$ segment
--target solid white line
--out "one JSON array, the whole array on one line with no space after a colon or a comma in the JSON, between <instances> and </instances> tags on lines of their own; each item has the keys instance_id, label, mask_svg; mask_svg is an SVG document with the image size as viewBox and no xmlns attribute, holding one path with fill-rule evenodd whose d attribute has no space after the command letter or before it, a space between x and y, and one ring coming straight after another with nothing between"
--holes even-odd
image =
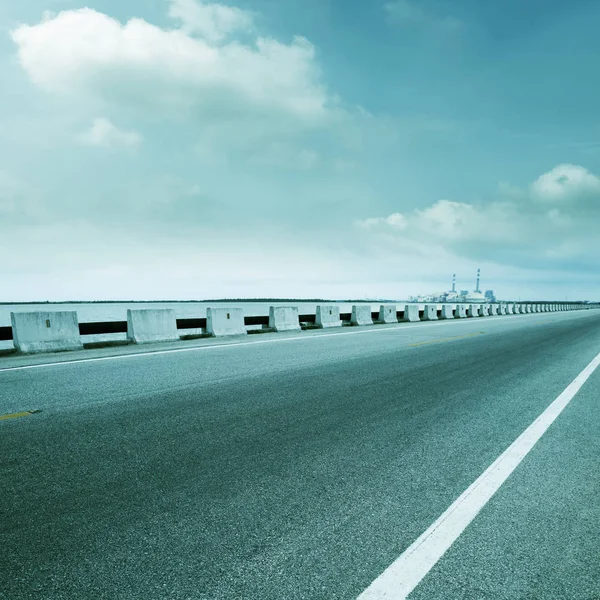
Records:
<instances>
[{"instance_id":1,"label":"solid white line","mask_svg":"<svg viewBox=\"0 0 600 600\"><path fill-rule=\"evenodd\" d=\"M495 461L471 486L464 491L444 513L359 596L357 600L404 600L441 558L531 450L554 421L567 406L585 382L600 364L600 352L573 381L548 407Z\"/></svg>"},{"instance_id":2,"label":"solid white line","mask_svg":"<svg viewBox=\"0 0 600 600\"><path fill-rule=\"evenodd\" d=\"M221 344L213 344L205 346L196 346L185 348L177 348L142 352L102 357L86 358L11 367L0 368L0 374L4 372L54 367L75 364L128 359L186 352L202 351L232 347L295 341L304 341L336 336L381 333L421 327L426 324L430 327L446 325L488 322L485 316L469 318L453 319L425 322L414 325L406 325L400 322L397 327L372 328L368 327L346 332L338 331L313 335L284 338L279 337L262 340ZM529 314L506 315L493 316L493 322L505 319L510 319L515 317L542 316L544 313L527 313Z\"/></svg>"}]
</instances>

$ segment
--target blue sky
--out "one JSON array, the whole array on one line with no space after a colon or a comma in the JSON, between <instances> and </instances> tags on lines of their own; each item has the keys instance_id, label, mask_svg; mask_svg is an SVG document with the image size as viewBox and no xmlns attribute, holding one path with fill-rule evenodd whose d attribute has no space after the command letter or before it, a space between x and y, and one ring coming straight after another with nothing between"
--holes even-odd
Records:
<instances>
[{"instance_id":1,"label":"blue sky","mask_svg":"<svg viewBox=\"0 0 600 600\"><path fill-rule=\"evenodd\" d=\"M437 0L243 0L214 3L189 0L89 1L34 0L0 5L0 250L0 300L209 298L226 296L395 297L446 289L455 271L461 288L472 287L476 267L482 268L483 288L493 287L501 298L594 299L600 298L600 141L598 57L600 6L597 2Z\"/></svg>"}]
</instances>

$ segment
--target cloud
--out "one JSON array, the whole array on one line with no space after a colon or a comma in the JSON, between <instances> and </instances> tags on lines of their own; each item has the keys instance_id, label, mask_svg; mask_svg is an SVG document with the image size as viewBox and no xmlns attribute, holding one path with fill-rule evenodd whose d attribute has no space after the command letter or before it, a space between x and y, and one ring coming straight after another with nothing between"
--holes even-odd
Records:
<instances>
[{"instance_id":1,"label":"cloud","mask_svg":"<svg viewBox=\"0 0 600 600\"><path fill-rule=\"evenodd\" d=\"M357 225L363 229L370 230L380 227L388 227L392 230L397 230L402 231L406 229L407 225L407 219L402 213L394 213L386 217L375 217L357 221Z\"/></svg>"},{"instance_id":2,"label":"cloud","mask_svg":"<svg viewBox=\"0 0 600 600\"><path fill-rule=\"evenodd\" d=\"M247 44L234 39L220 43L233 33L250 28L251 17L243 11L216 4L178 0L171 2L170 15L182 21L181 29L163 29L140 18L133 18L124 24L107 15L89 8L64 11L55 16L49 15L37 25L21 25L10 33L17 47L19 63L34 83L48 93L64 97L86 97L106 104L132 107L136 110L153 110L163 116L178 118L190 116L209 123L218 118L229 120L251 115L272 119L280 117L307 125L318 123L331 116L337 101L323 86L314 46L305 38L297 36L288 44L266 37L257 37Z\"/></svg>"},{"instance_id":3,"label":"cloud","mask_svg":"<svg viewBox=\"0 0 600 600\"><path fill-rule=\"evenodd\" d=\"M530 186L529 192L516 193L515 189L504 184L501 189L508 189L506 196L487 204L459 202L443 199L428 207L405 214L396 212L386 217L370 217L356 222L358 227L372 236L372 241L377 241L396 249L430 256L450 254L463 258L483 257L497 264L508 264L518 267L533 266L539 269L549 269L567 265L585 269L599 269L600 263L597 257L600 250L600 239L597 232L597 220L600 215L600 179L582 167L573 165L560 165L541 176ZM568 200L559 207L550 208L541 200ZM595 213L591 219L592 209Z\"/></svg>"},{"instance_id":4,"label":"cloud","mask_svg":"<svg viewBox=\"0 0 600 600\"><path fill-rule=\"evenodd\" d=\"M192 35L196 34L200 37L212 43L217 43L237 32L251 32L253 28L253 22L252 15L247 12L235 7L226 6L221 4L206 4L191 0L171 0L171 5L168 13L170 17L182 23L182 31Z\"/></svg>"},{"instance_id":5,"label":"cloud","mask_svg":"<svg viewBox=\"0 0 600 600\"><path fill-rule=\"evenodd\" d=\"M108 118L95 118L92 123L89 129L83 133L80 137L81 142L87 145L110 148L115 147L121 147L136 148L142 141L142 137L138 132L122 130L115 126Z\"/></svg>"},{"instance_id":6,"label":"cloud","mask_svg":"<svg viewBox=\"0 0 600 600\"><path fill-rule=\"evenodd\" d=\"M561 164L538 178L531 186L533 194L541 201L550 202L576 201L583 198L592 197L598 202L600 194L600 179L581 166L569 164Z\"/></svg>"}]
</instances>

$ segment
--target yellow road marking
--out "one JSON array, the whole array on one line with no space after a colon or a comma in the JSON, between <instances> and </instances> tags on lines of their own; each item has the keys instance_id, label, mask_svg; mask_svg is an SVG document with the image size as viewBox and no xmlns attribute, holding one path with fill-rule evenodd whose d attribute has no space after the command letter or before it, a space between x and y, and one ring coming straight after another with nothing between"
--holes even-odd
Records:
<instances>
[{"instance_id":1,"label":"yellow road marking","mask_svg":"<svg viewBox=\"0 0 600 600\"><path fill-rule=\"evenodd\" d=\"M9 414L0 416L0 420L4 420L21 417L28 416L36 413L41 411L37 410L29 410L31 411L27 411Z\"/></svg>"},{"instance_id":2,"label":"yellow road marking","mask_svg":"<svg viewBox=\"0 0 600 600\"><path fill-rule=\"evenodd\" d=\"M409 345L409 347L415 347L424 345L429 344L439 343L452 340L472 337L484 334L484 332L477 332L474 333L457 336L421 342Z\"/></svg>"}]
</instances>

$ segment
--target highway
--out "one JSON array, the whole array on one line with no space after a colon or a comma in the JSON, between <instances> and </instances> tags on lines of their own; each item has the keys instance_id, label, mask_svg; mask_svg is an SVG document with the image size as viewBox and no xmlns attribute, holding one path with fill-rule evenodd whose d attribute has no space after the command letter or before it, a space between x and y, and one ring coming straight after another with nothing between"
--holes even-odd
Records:
<instances>
[{"instance_id":1,"label":"highway","mask_svg":"<svg viewBox=\"0 0 600 600\"><path fill-rule=\"evenodd\" d=\"M0 420L0 599L214 600L355 599L371 586L564 391L600 354L600 309L291 333L255 335L223 341L214 340L100 349L62 354L0 357L0 416L22 415ZM446 552L429 566L408 597L415 600L470 599L587 600L600 599L600 369L592 370L565 408Z\"/></svg>"}]
</instances>

